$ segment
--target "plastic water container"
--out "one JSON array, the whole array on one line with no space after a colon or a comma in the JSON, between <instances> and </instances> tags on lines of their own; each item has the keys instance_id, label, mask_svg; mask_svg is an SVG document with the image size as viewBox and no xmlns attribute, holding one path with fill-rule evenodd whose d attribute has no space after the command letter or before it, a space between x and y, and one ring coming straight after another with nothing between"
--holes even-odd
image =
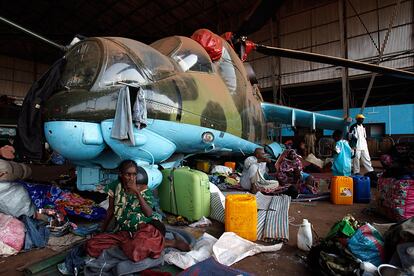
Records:
<instances>
[{"instance_id":1,"label":"plastic water container","mask_svg":"<svg viewBox=\"0 0 414 276\"><path fill-rule=\"evenodd\" d=\"M232 169L233 173L234 172L236 167L236 163L234 162L225 162L224 165L225 166Z\"/></svg>"},{"instance_id":2,"label":"plastic water container","mask_svg":"<svg viewBox=\"0 0 414 276\"><path fill-rule=\"evenodd\" d=\"M331 201L333 204L344 205L352 205L353 203L353 180L351 177L343 176L335 176L332 178L331 185Z\"/></svg>"},{"instance_id":3,"label":"plastic water container","mask_svg":"<svg viewBox=\"0 0 414 276\"><path fill-rule=\"evenodd\" d=\"M299 228L297 235L297 244L298 248L305 251L309 251L312 246L312 234L311 225L307 219L303 219L303 221Z\"/></svg>"},{"instance_id":4,"label":"plastic water container","mask_svg":"<svg viewBox=\"0 0 414 276\"><path fill-rule=\"evenodd\" d=\"M254 242L257 238L257 225L258 221L256 197L250 194L235 194L233 195L227 195L226 199L225 218L225 232L233 232L241 237Z\"/></svg>"},{"instance_id":5,"label":"plastic water container","mask_svg":"<svg viewBox=\"0 0 414 276\"><path fill-rule=\"evenodd\" d=\"M211 165L209 161L205 160L196 160L196 169L200 171L202 171L206 173L209 173Z\"/></svg>"},{"instance_id":6,"label":"plastic water container","mask_svg":"<svg viewBox=\"0 0 414 276\"><path fill-rule=\"evenodd\" d=\"M354 194L354 202L357 203L369 203L371 198L370 183L370 178L365 176L359 175L356 175L352 176L353 180Z\"/></svg>"}]
</instances>

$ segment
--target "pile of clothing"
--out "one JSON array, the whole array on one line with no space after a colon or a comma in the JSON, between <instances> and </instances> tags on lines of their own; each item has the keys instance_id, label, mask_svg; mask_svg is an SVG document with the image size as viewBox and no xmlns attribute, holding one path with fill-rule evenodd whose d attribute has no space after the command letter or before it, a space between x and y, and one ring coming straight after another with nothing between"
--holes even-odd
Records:
<instances>
[{"instance_id":1,"label":"pile of clothing","mask_svg":"<svg viewBox=\"0 0 414 276\"><path fill-rule=\"evenodd\" d=\"M62 189L56 186L27 183L21 180L13 181L0 181L0 219L2 222L0 226L0 256L9 256L17 253L22 250L29 250L33 248L42 248L46 246L50 236L54 236L59 237L68 233L72 229L84 235L85 229L81 227L77 230L75 225L69 221L69 217L78 217L90 220L99 220L105 217L106 213L105 209L97 205L91 200L85 199L74 193ZM99 228L95 227L92 229L86 229L88 233L95 231Z\"/></svg>"}]
</instances>

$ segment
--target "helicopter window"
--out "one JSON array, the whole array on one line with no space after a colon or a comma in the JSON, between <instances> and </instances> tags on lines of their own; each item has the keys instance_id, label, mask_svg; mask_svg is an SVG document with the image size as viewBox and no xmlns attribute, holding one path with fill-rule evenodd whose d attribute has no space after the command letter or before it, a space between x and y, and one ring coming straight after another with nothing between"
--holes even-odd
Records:
<instances>
[{"instance_id":1,"label":"helicopter window","mask_svg":"<svg viewBox=\"0 0 414 276\"><path fill-rule=\"evenodd\" d=\"M99 87L105 87L115 85L119 82L145 84L146 80L138 70L137 66L131 59L127 54L126 51L114 43L108 41L107 46L108 51L107 54L108 56L104 72L99 83Z\"/></svg>"},{"instance_id":2,"label":"helicopter window","mask_svg":"<svg viewBox=\"0 0 414 276\"><path fill-rule=\"evenodd\" d=\"M237 63L239 60L230 47L232 47L226 42L224 42L223 45L222 57L218 63L218 71L221 76L229 89L231 94L236 94L238 89L243 89L246 85L245 79L239 67L244 65Z\"/></svg>"},{"instance_id":3,"label":"helicopter window","mask_svg":"<svg viewBox=\"0 0 414 276\"><path fill-rule=\"evenodd\" d=\"M212 63L210 58L205 50L195 41L189 38L185 37L177 36L167 38L154 42L151 46L163 53L169 56L176 61L180 68L184 71L192 71L205 72L209 73L213 72Z\"/></svg>"},{"instance_id":4,"label":"helicopter window","mask_svg":"<svg viewBox=\"0 0 414 276\"><path fill-rule=\"evenodd\" d=\"M62 74L61 81L64 87L71 88L89 89L93 83L99 67L101 56L101 51L99 46L97 42L92 41L88 41L83 43L80 43L71 50L66 56L67 62L65 66L64 70Z\"/></svg>"},{"instance_id":5,"label":"helicopter window","mask_svg":"<svg viewBox=\"0 0 414 276\"><path fill-rule=\"evenodd\" d=\"M165 56L159 52L148 45L134 40L123 38L115 37L117 38L110 38L124 45L128 48L139 58L146 70L149 70L153 76L157 79L163 78L170 75L174 72L174 67L170 60Z\"/></svg>"}]
</instances>

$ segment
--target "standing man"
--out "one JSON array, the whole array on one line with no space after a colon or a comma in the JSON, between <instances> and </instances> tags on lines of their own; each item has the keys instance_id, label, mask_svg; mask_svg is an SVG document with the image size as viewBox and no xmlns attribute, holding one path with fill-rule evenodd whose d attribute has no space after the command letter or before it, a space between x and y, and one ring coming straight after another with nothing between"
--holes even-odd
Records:
<instances>
[{"instance_id":1,"label":"standing man","mask_svg":"<svg viewBox=\"0 0 414 276\"><path fill-rule=\"evenodd\" d=\"M351 148L353 148L355 152L355 157L353 160L353 174L359 174L360 170L360 158L362 163L368 172L374 171L373 170L367 144L366 137L367 137L365 127L363 126L363 122L365 118L363 114L357 114L356 119L357 123L351 126L349 135L350 143Z\"/></svg>"},{"instance_id":2,"label":"standing man","mask_svg":"<svg viewBox=\"0 0 414 276\"><path fill-rule=\"evenodd\" d=\"M313 154L315 155L316 154L315 147L316 141L317 139L315 134L315 130L312 129L311 131L306 133L304 137L304 141L306 149L306 155ZM307 156L303 156L304 158Z\"/></svg>"}]
</instances>

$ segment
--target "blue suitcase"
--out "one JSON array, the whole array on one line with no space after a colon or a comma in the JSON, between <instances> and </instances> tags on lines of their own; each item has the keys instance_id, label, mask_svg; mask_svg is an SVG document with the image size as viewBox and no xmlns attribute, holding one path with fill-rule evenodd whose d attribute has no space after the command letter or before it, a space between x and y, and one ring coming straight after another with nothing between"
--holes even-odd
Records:
<instances>
[{"instance_id":1,"label":"blue suitcase","mask_svg":"<svg viewBox=\"0 0 414 276\"><path fill-rule=\"evenodd\" d=\"M355 175L351 177L353 178L354 193L354 202L357 203L369 203L371 198L371 193L370 178L365 176L359 175Z\"/></svg>"}]
</instances>

